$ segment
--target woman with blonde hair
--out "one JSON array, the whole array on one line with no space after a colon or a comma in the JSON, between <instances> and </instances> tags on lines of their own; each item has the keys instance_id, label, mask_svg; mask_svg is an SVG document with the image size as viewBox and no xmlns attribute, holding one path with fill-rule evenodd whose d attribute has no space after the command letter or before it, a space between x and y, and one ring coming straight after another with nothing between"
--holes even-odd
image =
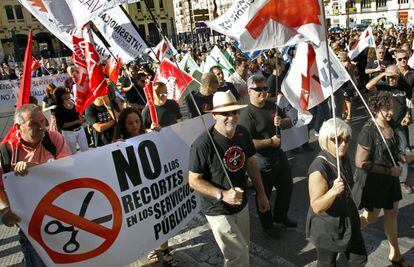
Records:
<instances>
[{"instance_id":1,"label":"woman with blonde hair","mask_svg":"<svg viewBox=\"0 0 414 267\"><path fill-rule=\"evenodd\" d=\"M338 253L344 253L349 261L349 266L364 266L367 261L367 255L364 243L360 228L360 221L357 207L351 195L351 191L354 185L351 164L347 152L351 138L352 131L349 125L339 118L336 118L336 128L332 117L323 124L320 130L318 139L321 151L309 167L308 176L308 186L310 201L310 207L308 213L306 227L306 234L312 244L316 247L317 253L317 266L336 266L336 261ZM340 174L338 174L337 157L339 157L340 169ZM337 144L335 138L335 130L337 133Z\"/></svg>"}]
</instances>

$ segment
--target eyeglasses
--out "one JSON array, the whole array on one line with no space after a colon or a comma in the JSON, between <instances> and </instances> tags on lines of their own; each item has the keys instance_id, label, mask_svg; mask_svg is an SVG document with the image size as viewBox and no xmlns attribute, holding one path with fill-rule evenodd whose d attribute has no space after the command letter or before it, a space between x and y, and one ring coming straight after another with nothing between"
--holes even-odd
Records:
<instances>
[{"instance_id":1,"label":"eyeglasses","mask_svg":"<svg viewBox=\"0 0 414 267\"><path fill-rule=\"evenodd\" d=\"M239 115L239 110L232 110L234 111L222 112L218 112L219 115L220 113L220 115L228 117L234 115Z\"/></svg>"},{"instance_id":2,"label":"eyeglasses","mask_svg":"<svg viewBox=\"0 0 414 267\"><path fill-rule=\"evenodd\" d=\"M251 87L248 89L250 89L260 93L261 92L268 92L269 88L265 86L266 87L253 87L255 88Z\"/></svg>"},{"instance_id":3,"label":"eyeglasses","mask_svg":"<svg viewBox=\"0 0 414 267\"><path fill-rule=\"evenodd\" d=\"M408 57L403 57L401 58L397 58L397 61L408 60Z\"/></svg>"},{"instance_id":4,"label":"eyeglasses","mask_svg":"<svg viewBox=\"0 0 414 267\"><path fill-rule=\"evenodd\" d=\"M156 93L158 97L159 95L160 97L163 96L168 96L168 93Z\"/></svg>"},{"instance_id":5,"label":"eyeglasses","mask_svg":"<svg viewBox=\"0 0 414 267\"><path fill-rule=\"evenodd\" d=\"M338 136L338 144L341 144L342 142L346 143L346 144L350 142L350 138L349 136L345 137ZM335 137L331 137L330 140L331 141L334 143L336 142L335 139Z\"/></svg>"}]
</instances>

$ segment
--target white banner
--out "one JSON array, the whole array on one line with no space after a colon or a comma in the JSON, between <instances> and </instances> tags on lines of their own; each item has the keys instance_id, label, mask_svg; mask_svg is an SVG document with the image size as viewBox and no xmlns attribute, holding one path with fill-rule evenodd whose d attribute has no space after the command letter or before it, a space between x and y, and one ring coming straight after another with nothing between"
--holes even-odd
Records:
<instances>
[{"instance_id":1,"label":"white banner","mask_svg":"<svg viewBox=\"0 0 414 267\"><path fill-rule=\"evenodd\" d=\"M95 19L94 17L93 22L102 35L104 37L111 47L111 51L117 56L121 58L124 64L129 63L143 53L147 47L145 42L136 29L129 18L122 9L121 7L115 7L100 14Z\"/></svg>"},{"instance_id":2,"label":"white banner","mask_svg":"<svg viewBox=\"0 0 414 267\"><path fill-rule=\"evenodd\" d=\"M308 141L308 129L307 125L309 124L312 119L312 114L305 114L297 111L289 102L284 96L280 96L282 97L278 97L278 106L291 120L292 124L292 128L283 130L281 130L281 146L284 151L288 151L299 147Z\"/></svg>"},{"instance_id":3,"label":"white banner","mask_svg":"<svg viewBox=\"0 0 414 267\"><path fill-rule=\"evenodd\" d=\"M4 80L0 82L0 117L14 112L20 85L20 80ZM64 85L64 81L68 78L68 74L60 74L58 75L46 76L42 77L32 78L31 89L31 95L35 97L38 101L40 105L41 104L45 95L46 87L48 84L52 83L57 86L61 86Z\"/></svg>"},{"instance_id":4,"label":"white banner","mask_svg":"<svg viewBox=\"0 0 414 267\"><path fill-rule=\"evenodd\" d=\"M200 199L188 186L189 145L205 130L200 118L196 118L163 129L159 132L153 132L85 152L30 168L28 177L15 176L13 172L5 175L4 182L12 208L23 220L19 226L31 242L36 250L48 266L124 266L142 257L179 232L200 210ZM208 126L213 124L213 118L208 113Z\"/></svg>"}]
</instances>

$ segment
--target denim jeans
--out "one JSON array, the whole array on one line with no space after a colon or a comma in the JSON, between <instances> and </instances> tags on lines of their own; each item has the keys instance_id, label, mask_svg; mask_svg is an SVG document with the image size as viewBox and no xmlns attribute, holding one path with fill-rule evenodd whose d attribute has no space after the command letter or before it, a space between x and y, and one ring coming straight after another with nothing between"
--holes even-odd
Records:
<instances>
[{"instance_id":1,"label":"denim jeans","mask_svg":"<svg viewBox=\"0 0 414 267\"><path fill-rule=\"evenodd\" d=\"M30 242L21 230L20 229L18 234L19 238L19 242L21 246L21 249L23 253L24 257L23 265L26 267L46 267L46 266L41 259L33 247Z\"/></svg>"}]
</instances>

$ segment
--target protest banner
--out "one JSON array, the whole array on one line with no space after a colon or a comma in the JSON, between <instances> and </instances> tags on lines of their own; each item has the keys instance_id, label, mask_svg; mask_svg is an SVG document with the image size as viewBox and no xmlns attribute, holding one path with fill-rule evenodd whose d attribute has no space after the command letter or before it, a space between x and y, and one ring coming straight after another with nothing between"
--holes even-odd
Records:
<instances>
[{"instance_id":1,"label":"protest banner","mask_svg":"<svg viewBox=\"0 0 414 267\"><path fill-rule=\"evenodd\" d=\"M278 106L282 112L284 112L291 120L292 124L292 128L281 130L281 144L283 151L288 151L299 147L308 141L308 129L307 125L311 122L312 118L312 114L305 114L296 110L289 102L286 97L280 96L278 99Z\"/></svg>"},{"instance_id":2,"label":"protest banner","mask_svg":"<svg viewBox=\"0 0 414 267\"><path fill-rule=\"evenodd\" d=\"M162 129L160 132L152 132L129 139L123 142L118 142L30 168L28 176L23 177L10 173L4 175L4 183L10 201L11 209L23 219L19 227L29 239L47 266L124 266L146 255L150 251L178 233L199 211L201 202L198 195L189 188L188 181L189 149L192 143L204 130L200 117ZM205 115L208 127L214 123L211 114Z\"/></svg>"},{"instance_id":3,"label":"protest banner","mask_svg":"<svg viewBox=\"0 0 414 267\"><path fill-rule=\"evenodd\" d=\"M10 114L14 112L17 99L17 96L20 84L20 80L4 80L0 82L0 116L5 116L6 114ZM55 84L56 86L60 86L64 85L64 81L68 78L68 74L58 74L60 75L55 75L33 78L31 82L31 95L35 97L41 104L46 90L46 86L51 83Z\"/></svg>"}]
</instances>

